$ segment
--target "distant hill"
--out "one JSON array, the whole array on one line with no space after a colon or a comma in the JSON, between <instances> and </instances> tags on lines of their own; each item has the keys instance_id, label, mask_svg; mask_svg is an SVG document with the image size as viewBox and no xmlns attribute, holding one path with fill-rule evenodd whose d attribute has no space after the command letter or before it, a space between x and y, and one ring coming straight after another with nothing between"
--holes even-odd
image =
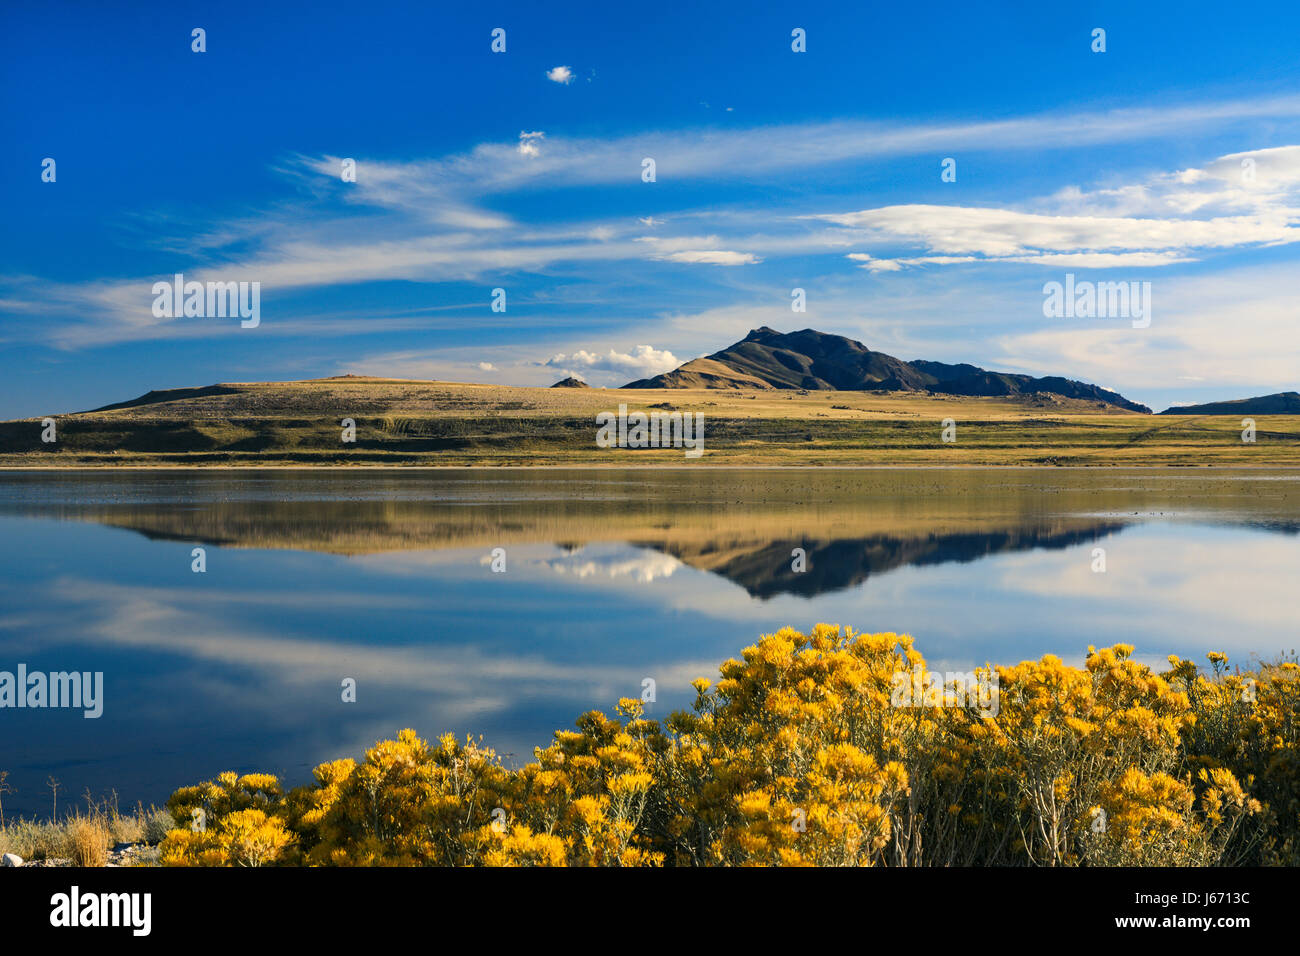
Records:
<instances>
[{"instance_id":1,"label":"distant hill","mask_svg":"<svg viewBox=\"0 0 1300 956\"><path fill-rule=\"evenodd\" d=\"M1111 404L1040 392L1030 395L970 396L914 390L843 390L778 388L717 361L716 374L732 382L752 379L754 386L685 391L680 388L611 392L598 388L523 387L346 376L305 381L237 382L154 390L134 399L87 412L47 412L57 425L56 441L43 416L0 422L0 468L77 468L95 466L519 466L612 467L683 464L682 448L606 448L595 443L597 416L623 404L638 412L664 408L696 411L708 420L705 461L722 465L1114 466L1261 465L1300 467L1300 415L1274 417L1258 444L1240 442L1239 421L1224 415L1170 417L1154 428L1151 418ZM939 425L947 417L959 423L958 442L941 442ZM902 362L896 373L934 377L934 367ZM981 373L960 368L950 381ZM887 362L887 357L867 356L863 363Z\"/></svg>"},{"instance_id":2,"label":"distant hill","mask_svg":"<svg viewBox=\"0 0 1300 956\"><path fill-rule=\"evenodd\" d=\"M587 383L573 376L570 376L553 384L550 388L591 388Z\"/></svg>"},{"instance_id":3,"label":"distant hill","mask_svg":"<svg viewBox=\"0 0 1300 956\"><path fill-rule=\"evenodd\" d=\"M1159 414L1169 415L1255 415L1300 414L1300 393L1289 391L1256 397L1195 405L1170 407Z\"/></svg>"},{"instance_id":4,"label":"distant hill","mask_svg":"<svg viewBox=\"0 0 1300 956\"><path fill-rule=\"evenodd\" d=\"M970 364L949 364L924 360L906 361L870 349L858 341L809 329L784 334L765 327L751 331L743 340L709 356L688 362L673 371L622 386L629 389L668 388L757 388L857 391L914 391L963 396L1011 396L1043 393L1109 404L1137 412L1150 413L1151 409L1098 386L1054 376L1037 378L1028 375L990 371Z\"/></svg>"}]
</instances>

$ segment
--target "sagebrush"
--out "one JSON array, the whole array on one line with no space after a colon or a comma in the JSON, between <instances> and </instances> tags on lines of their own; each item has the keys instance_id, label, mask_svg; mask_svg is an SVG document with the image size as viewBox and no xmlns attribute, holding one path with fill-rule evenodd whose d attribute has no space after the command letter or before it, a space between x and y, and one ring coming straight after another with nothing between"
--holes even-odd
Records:
<instances>
[{"instance_id":1,"label":"sagebrush","mask_svg":"<svg viewBox=\"0 0 1300 956\"><path fill-rule=\"evenodd\" d=\"M408 729L372 747L361 762L346 758L317 766L312 784L284 792L273 775L229 773L174 793L167 807L182 827L169 832L160 849L164 865L576 865L1293 865L1300 861L1300 763L1297 759L1300 671L1294 660L1261 666L1252 674L1229 674L1223 654L1212 654L1208 673L1176 657L1162 674L1132 660L1133 647L1089 648L1084 668L1069 667L1053 656L981 673L997 677L1001 703L993 717L974 706L891 707L893 675L926 667L910 637L818 625L807 635L788 628L764 638L721 667L721 681L697 680L694 708L659 721L644 718L640 700L621 699L616 719L591 711L519 769L510 769L483 743L444 736L432 745Z\"/></svg>"}]
</instances>

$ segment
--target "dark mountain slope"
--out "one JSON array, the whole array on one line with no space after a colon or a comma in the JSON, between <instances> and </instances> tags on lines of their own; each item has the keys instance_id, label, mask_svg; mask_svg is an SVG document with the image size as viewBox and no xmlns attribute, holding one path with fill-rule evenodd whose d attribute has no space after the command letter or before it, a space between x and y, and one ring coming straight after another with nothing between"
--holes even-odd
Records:
<instances>
[{"instance_id":1,"label":"dark mountain slope","mask_svg":"<svg viewBox=\"0 0 1300 956\"><path fill-rule=\"evenodd\" d=\"M691 361L668 373L627 384L624 388L762 388L853 391L860 390L920 391L965 396L1001 396L1042 393L1105 403L1148 414L1151 409L1098 386L1055 376L1039 378L1020 374L993 372L968 364L951 364L920 360L909 362L870 349L856 340L808 329L785 334L765 327L751 331L743 340L709 356Z\"/></svg>"},{"instance_id":2,"label":"dark mountain slope","mask_svg":"<svg viewBox=\"0 0 1300 956\"><path fill-rule=\"evenodd\" d=\"M1159 414L1171 415L1257 415L1280 414L1300 414L1300 393L1290 391L1250 398L1186 406L1172 406Z\"/></svg>"}]
</instances>

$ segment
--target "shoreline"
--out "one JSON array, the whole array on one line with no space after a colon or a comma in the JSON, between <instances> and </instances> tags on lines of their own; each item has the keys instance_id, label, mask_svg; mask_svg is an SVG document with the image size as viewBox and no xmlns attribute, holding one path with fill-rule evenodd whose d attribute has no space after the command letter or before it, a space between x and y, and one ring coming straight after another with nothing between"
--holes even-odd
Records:
<instances>
[{"instance_id":1,"label":"shoreline","mask_svg":"<svg viewBox=\"0 0 1300 956\"><path fill-rule=\"evenodd\" d=\"M1054 471L1165 471L1190 469L1212 471L1284 471L1300 473L1300 464L1225 464L1203 463L1173 464L1070 464L1056 465L1034 464L961 464L943 465L921 464L724 464L711 465L623 464L455 465L343 464L298 465L290 464L179 464L171 463L151 465L131 464L106 464L87 464L63 465L18 465L0 464L0 474L29 472L174 471L322 471L326 470L355 471L465 471L484 472L517 470L542 471L641 470L826 471L926 470L931 471L1022 471L1031 470Z\"/></svg>"}]
</instances>

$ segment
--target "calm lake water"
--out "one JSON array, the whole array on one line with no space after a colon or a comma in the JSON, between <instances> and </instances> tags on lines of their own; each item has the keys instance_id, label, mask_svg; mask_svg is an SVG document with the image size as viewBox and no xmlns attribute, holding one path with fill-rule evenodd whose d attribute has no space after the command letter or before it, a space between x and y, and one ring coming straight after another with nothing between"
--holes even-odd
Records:
<instances>
[{"instance_id":1,"label":"calm lake water","mask_svg":"<svg viewBox=\"0 0 1300 956\"><path fill-rule=\"evenodd\" d=\"M74 472L0 473L0 671L103 671L103 715L89 720L76 710L0 709L0 769L10 773L5 815L50 812L49 775L61 780L60 806L84 792L161 804L174 789L226 770L274 772L296 785L321 761L351 754L407 725L427 736L474 733L518 763L581 713L641 693L643 678L657 682L656 716L690 705L690 679L708 675L764 632L824 622L912 634L931 665L950 671L1053 654L1078 664L1089 644L1133 643L1144 662L1225 650L1236 664L1275 657L1298 646L1300 474L1262 471L1152 470L721 470L700 468L661 470ZM194 547L206 548L206 573L192 572ZM344 678L357 681L356 703L341 701ZM504 548L506 572L492 572L492 549ZM807 553L807 570L791 569L796 547ZM1106 572L1094 572L1097 548L1104 549Z\"/></svg>"}]
</instances>

